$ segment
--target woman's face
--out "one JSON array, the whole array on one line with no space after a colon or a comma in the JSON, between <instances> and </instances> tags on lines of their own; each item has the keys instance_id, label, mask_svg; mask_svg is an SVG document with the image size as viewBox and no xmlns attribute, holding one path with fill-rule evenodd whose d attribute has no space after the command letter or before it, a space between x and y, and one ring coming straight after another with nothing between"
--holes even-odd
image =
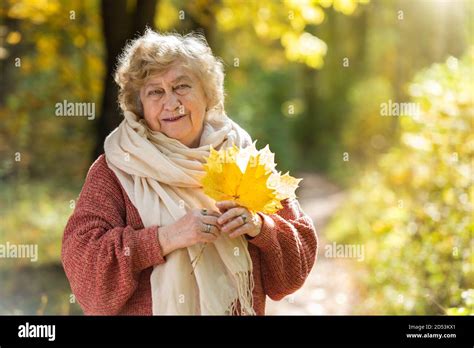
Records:
<instances>
[{"instance_id":1,"label":"woman's face","mask_svg":"<svg viewBox=\"0 0 474 348\"><path fill-rule=\"evenodd\" d=\"M188 147L195 147L199 146L207 104L206 96L200 83L193 73L176 63L165 73L151 77L147 82L140 90L140 97L143 107L144 117L150 129L164 133L168 137L176 139Z\"/></svg>"}]
</instances>

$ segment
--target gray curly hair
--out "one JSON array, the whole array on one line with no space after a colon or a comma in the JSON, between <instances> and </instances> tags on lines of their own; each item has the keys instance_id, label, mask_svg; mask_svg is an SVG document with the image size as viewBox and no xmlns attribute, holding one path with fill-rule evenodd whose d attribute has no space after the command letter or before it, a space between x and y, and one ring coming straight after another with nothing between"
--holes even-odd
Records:
<instances>
[{"instance_id":1,"label":"gray curly hair","mask_svg":"<svg viewBox=\"0 0 474 348\"><path fill-rule=\"evenodd\" d=\"M118 101L121 109L131 111L143 118L143 109L139 95L140 88L145 85L148 79L154 75L164 73L174 64L179 62L192 71L198 78L206 95L209 110L224 112L224 69L222 61L213 54L204 36L196 33L191 33L184 35L176 33L159 33L147 28L144 34L127 44L119 58L114 77L119 87Z\"/></svg>"}]
</instances>

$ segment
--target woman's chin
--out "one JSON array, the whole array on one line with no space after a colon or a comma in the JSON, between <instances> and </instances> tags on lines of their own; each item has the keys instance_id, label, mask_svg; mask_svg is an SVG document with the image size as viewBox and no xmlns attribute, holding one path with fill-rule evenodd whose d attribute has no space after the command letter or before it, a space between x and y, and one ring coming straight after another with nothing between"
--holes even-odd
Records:
<instances>
[{"instance_id":1,"label":"woman's chin","mask_svg":"<svg viewBox=\"0 0 474 348\"><path fill-rule=\"evenodd\" d=\"M177 140L181 142L182 142L186 137L187 132L183 132L182 130L174 131L176 130L169 130L165 132L162 132L169 138Z\"/></svg>"}]
</instances>

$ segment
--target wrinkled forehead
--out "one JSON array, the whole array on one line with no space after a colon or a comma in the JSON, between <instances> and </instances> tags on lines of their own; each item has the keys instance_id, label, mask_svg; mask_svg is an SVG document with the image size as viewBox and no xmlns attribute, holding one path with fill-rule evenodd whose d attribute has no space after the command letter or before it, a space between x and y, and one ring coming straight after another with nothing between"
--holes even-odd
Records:
<instances>
[{"instance_id":1,"label":"wrinkled forehead","mask_svg":"<svg viewBox=\"0 0 474 348\"><path fill-rule=\"evenodd\" d=\"M197 79L193 71L183 64L179 62L172 65L167 69L163 71L153 74L146 79L145 85L155 85L159 86L172 85L181 82L193 82Z\"/></svg>"}]
</instances>

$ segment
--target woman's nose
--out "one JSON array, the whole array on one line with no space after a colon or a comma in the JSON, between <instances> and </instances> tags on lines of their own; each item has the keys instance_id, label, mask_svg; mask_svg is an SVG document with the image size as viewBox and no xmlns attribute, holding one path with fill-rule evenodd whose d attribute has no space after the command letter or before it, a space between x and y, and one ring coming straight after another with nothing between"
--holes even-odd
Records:
<instances>
[{"instance_id":1,"label":"woman's nose","mask_svg":"<svg viewBox=\"0 0 474 348\"><path fill-rule=\"evenodd\" d=\"M167 111L175 111L181 104L181 103L175 93L170 93L165 96L164 105L164 109Z\"/></svg>"}]
</instances>

